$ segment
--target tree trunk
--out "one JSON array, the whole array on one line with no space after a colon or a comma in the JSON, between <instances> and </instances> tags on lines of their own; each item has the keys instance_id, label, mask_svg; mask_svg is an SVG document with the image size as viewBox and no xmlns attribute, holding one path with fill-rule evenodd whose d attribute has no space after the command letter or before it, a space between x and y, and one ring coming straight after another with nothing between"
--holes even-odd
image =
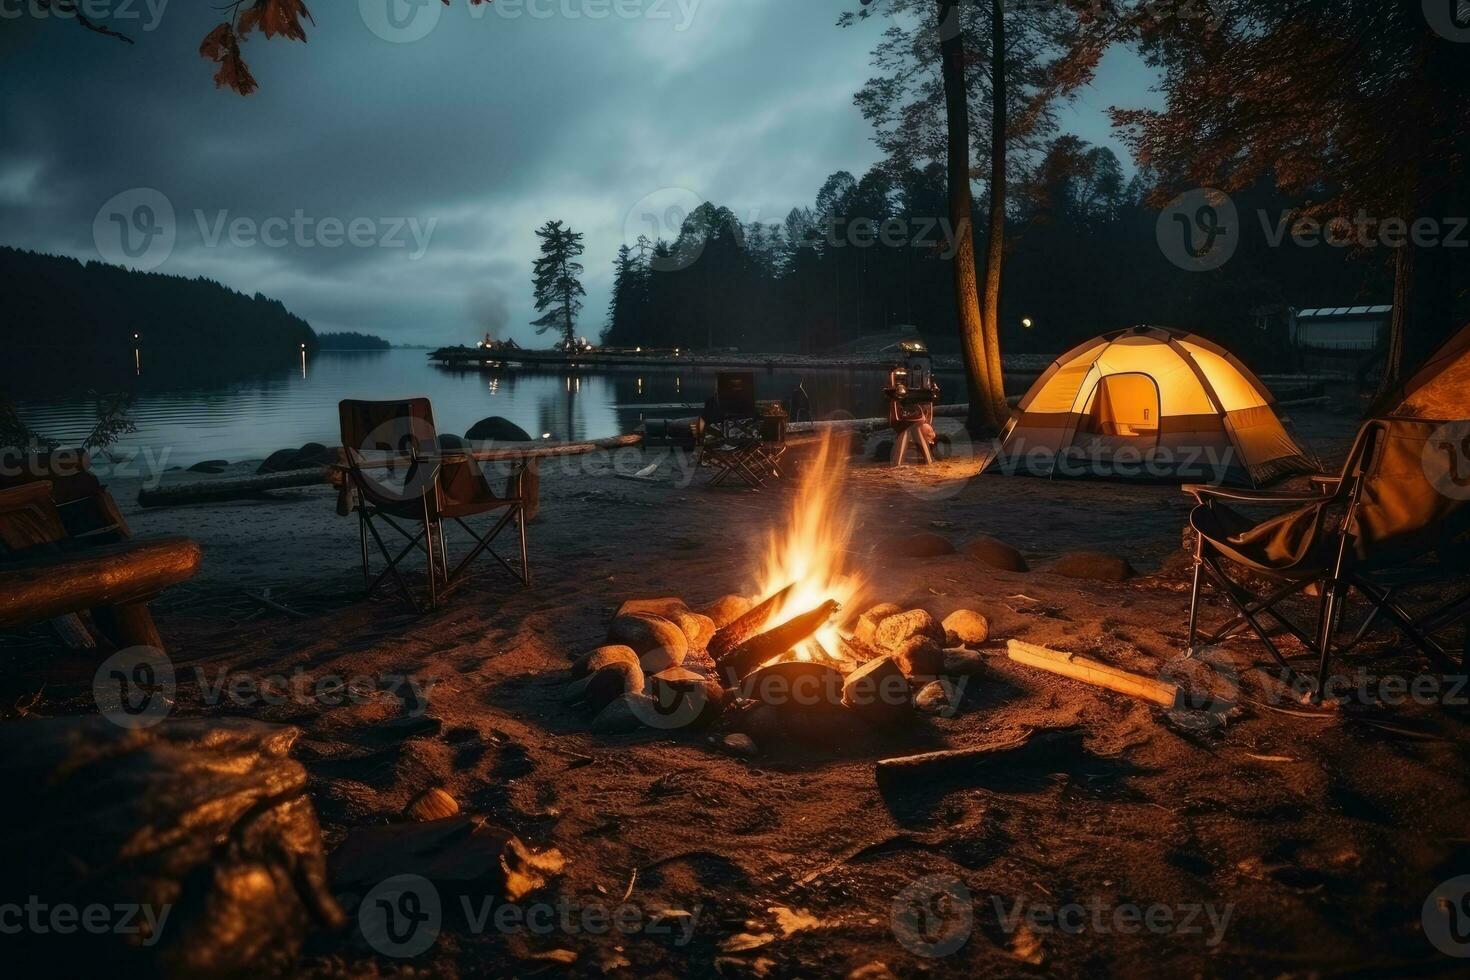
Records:
<instances>
[{"instance_id":1,"label":"tree trunk","mask_svg":"<svg viewBox=\"0 0 1470 980\"><path fill-rule=\"evenodd\" d=\"M999 338L1001 286L1005 244L1005 222L1007 199L1007 99L1004 0L992 0L992 93L993 109L989 225L985 274L985 291L982 322L991 388L992 410L996 418L1003 422L1008 418L1009 410L1005 397Z\"/></svg>"},{"instance_id":2,"label":"tree trunk","mask_svg":"<svg viewBox=\"0 0 1470 980\"><path fill-rule=\"evenodd\" d=\"M973 233L968 98L965 75L965 54L958 0L939 0L937 7L940 48L948 130L948 194L949 216L955 236L955 253L951 260L956 307L970 403L967 427L973 438L990 438L999 432L1001 421L995 410L997 395L991 371L978 295Z\"/></svg>"},{"instance_id":3,"label":"tree trunk","mask_svg":"<svg viewBox=\"0 0 1470 980\"><path fill-rule=\"evenodd\" d=\"M1385 351L1385 359L1378 397L1393 389L1414 372L1456 327L1455 306L1458 249L1449 248L1438 238L1417 244L1411 232L1408 243L1397 248L1395 256L1394 305ZM1458 189L1442 178L1437 178L1443 188L1420 198L1405 217L1411 229L1422 218L1432 219L1442 239L1452 233L1451 216L1465 214L1463 198Z\"/></svg>"}]
</instances>

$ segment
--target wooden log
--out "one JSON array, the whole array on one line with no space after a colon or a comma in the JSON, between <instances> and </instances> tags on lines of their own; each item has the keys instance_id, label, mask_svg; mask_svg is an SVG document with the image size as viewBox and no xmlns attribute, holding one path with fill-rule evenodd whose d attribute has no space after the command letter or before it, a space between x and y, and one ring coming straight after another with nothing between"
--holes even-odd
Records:
<instances>
[{"instance_id":1,"label":"wooden log","mask_svg":"<svg viewBox=\"0 0 1470 980\"><path fill-rule=\"evenodd\" d=\"M145 600L168 586L182 582L197 572L201 559L200 545L186 537L164 537L96 547L79 552L53 554L7 564L0 572L0 628L11 628L48 620L67 613L104 606L124 606Z\"/></svg>"},{"instance_id":2,"label":"wooden log","mask_svg":"<svg viewBox=\"0 0 1470 980\"><path fill-rule=\"evenodd\" d=\"M101 607L92 610L93 619L106 636L118 647L149 646L159 650L164 650L163 641L158 631L150 610L144 601L121 605Z\"/></svg>"},{"instance_id":3,"label":"wooden log","mask_svg":"<svg viewBox=\"0 0 1470 980\"><path fill-rule=\"evenodd\" d=\"M908 783L923 783L967 774L976 764L988 761L994 756L1015 750L1027 744L1035 732L1028 729L1017 735L1002 741L971 748L936 751L907 756L882 759L875 764L875 775L880 785L885 787Z\"/></svg>"},{"instance_id":4,"label":"wooden log","mask_svg":"<svg viewBox=\"0 0 1470 980\"><path fill-rule=\"evenodd\" d=\"M779 590L724 627L716 631L708 646L708 652L717 661L755 634L761 631L794 585L794 583Z\"/></svg>"},{"instance_id":5,"label":"wooden log","mask_svg":"<svg viewBox=\"0 0 1470 980\"><path fill-rule=\"evenodd\" d=\"M1013 639L1008 641L1008 656L1013 661L1115 691L1148 700L1169 709L1175 708L1180 702L1180 693L1177 685L1127 671L1075 654L1058 651Z\"/></svg>"},{"instance_id":6,"label":"wooden log","mask_svg":"<svg viewBox=\"0 0 1470 980\"><path fill-rule=\"evenodd\" d=\"M828 600L815 609L798 615L774 628L751 637L722 657L715 657L717 665L733 685L771 659L781 655L812 636L840 610L840 604L833 600Z\"/></svg>"},{"instance_id":7,"label":"wooden log","mask_svg":"<svg viewBox=\"0 0 1470 980\"><path fill-rule=\"evenodd\" d=\"M171 484L140 490L138 500L141 507L153 507L216 502L250 498L266 491L328 484L339 485L345 480L346 467L340 463L326 466L218 480L205 480ZM543 458L585 454L600 450L640 444L642 435L632 434L591 441L564 443L539 443L493 449L453 451L444 455L445 460L466 459L481 462L524 461ZM368 471L386 470L390 467L386 461L371 461L363 468Z\"/></svg>"}]
</instances>

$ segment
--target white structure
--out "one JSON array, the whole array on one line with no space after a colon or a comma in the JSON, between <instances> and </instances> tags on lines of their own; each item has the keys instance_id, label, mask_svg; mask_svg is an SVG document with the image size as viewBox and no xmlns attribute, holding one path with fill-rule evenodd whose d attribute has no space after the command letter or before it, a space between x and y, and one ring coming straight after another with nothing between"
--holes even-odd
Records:
<instances>
[{"instance_id":1,"label":"white structure","mask_svg":"<svg viewBox=\"0 0 1470 980\"><path fill-rule=\"evenodd\" d=\"M1289 340L1293 347L1319 351L1372 352L1381 347L1387 335L1393 307L1388 305L1289 310Z\"/></svg>"}]
</instances>

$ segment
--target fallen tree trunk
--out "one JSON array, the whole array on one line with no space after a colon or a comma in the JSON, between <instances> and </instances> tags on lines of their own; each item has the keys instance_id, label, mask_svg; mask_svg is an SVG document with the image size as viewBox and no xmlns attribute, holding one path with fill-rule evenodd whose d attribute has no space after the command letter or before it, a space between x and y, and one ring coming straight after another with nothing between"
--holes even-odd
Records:
<instances>
[{"instance_id":1,"label":"fallen tree trunk","mask_svg":"<svg viewBox=\"0 0 1470 980\"><path fill-rule=\"evenodd\" d=\"M253 497L265 491L341 483L347 470L339 464L320 467L218 480L207 480L173 484L140 490L138 500L141 507L152 507L226 501ZM550 444L540 443L491 449L450 451L445 458L467 458L477 462L506 462L584 454L600 450L641 444L642 435L634 434L582 442ZM372 471L389 469L386 461L370 462L363 470Z\"/></svg>"},{"instance_id":2,"label":"fallen tree trunk","mask_svg":"<svg viewBox=\"0 0 1470 980\"><path fill-rule=\"evenodd\" d=\"M1008 656L1013 661L1115 691L1151 701L1169 709L1175 708L1180 701L1180 692L1176 685L1127 671L1075 654L1061 652L1013 639L1008 641Z\"/></svg>"},{"instance_id":3,"label":"fallen tree trunk","mask_svg":"<svg viewBox=\"0 0 1470 980\"><path fill-rule=\"evenodd\" d=\"M733 686L767 661L784 653L812 636L840 610L840 606L835 600L828 600L815 609L797 616L768 631L753 636L723 656L716 656L716 664L727 676L728 686Z\"/></svg>"},{"instance_id":4,"label":"fallen tree trunk","mask_svg":"<svg viewBox=\"0 0 1470 980\"><path fill-rule=\"evenodd\" d=\"M1034 734L1033 730L1028 729L1005 741L972 748L936 751L907 756L882 759L875 764L875 776L881 788L898 787L916 783L927 784L966 775L978 764L988 761L996 755L1012 751L1026 745Z\"/></svg>"},{"instance_id":5,"label":"fallen tree trunk","mask_svg":"<svg viewBox=\"0 0 1470 980\"><path fill-rule=\"evenodd\" d=\"M144 601L168 586L182 582L194 575L202 559L199 544L182 536L130 541L17 561L0 570L0 628L13 628L51 619L73 612L104 606L122 606Z\"/></svg>"},{"instance_id":6,"label":"fallen tree trunk","mask_svg":"<svg viewBox=\"0 0 1470 980\"><path fill-rule=\"evenodd\" d=\"M787 585L715 633L708 646L708 652L717 662L731 651L763 629L769 620L794 585Z\"/></svg>"}]
</instances>

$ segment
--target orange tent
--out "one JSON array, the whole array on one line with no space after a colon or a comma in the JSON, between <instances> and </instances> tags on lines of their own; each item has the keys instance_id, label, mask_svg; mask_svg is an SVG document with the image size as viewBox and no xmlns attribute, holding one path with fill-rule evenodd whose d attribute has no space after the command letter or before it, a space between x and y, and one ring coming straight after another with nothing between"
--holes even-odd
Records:
<instances>
[{"instance_id":1,"label":"orange tent","mask_svg":"<svg viewBox=\"0 0 1470 980\"><path fill-rule=\"evenodd\" d=\"M1269 391L1239 360L1219 346L1195 335L1164 328L1141 326L1106 334L1079 345L1053 362L1021 400L1002 437L1001 451L988 467L1006 473L1233 483L1258 486L1291 473L1317 472L1317 464L1286 432Z\"/></svg>"}]
</instances>

